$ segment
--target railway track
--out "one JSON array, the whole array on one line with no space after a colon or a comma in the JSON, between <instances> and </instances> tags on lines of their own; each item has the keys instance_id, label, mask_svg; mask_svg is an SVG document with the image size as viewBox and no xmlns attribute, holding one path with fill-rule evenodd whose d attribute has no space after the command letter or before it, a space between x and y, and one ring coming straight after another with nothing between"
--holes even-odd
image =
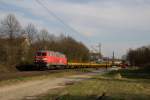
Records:
<instances>
[{"instance_id":1,"label":"railway track","mask_svg":"<svg viewBox=\"0 0 150 100\"><path fill-rule=\"evenodd\" d=\"M65 70L70 69L74 69L89 68L108 68L112 66L112 64L100 64L86 63L68 63L67 66L64 67L64 69L59 69L61 68L49 70L38 71L37 69L33 71L30 70L30 69L26 71L26 70L18 72L4 73L0 73L0 81L4 80L13 79L21 77L28 77L35 76L46 75L54 73L63 72ZM36 67L34 66L25 66L29 68L32 67Z\"/></svg>"},{"instance_id":2,"label":"railway track","mask_svg":"<svg viewBox=\"0 0 150 100\"><path fill-rule=\"evenodd\" d=\"M0 73L0 81L5 80L14 79L22 77L28 77L37 76L46 75L54 73L57 73L62 71L64 70L48 70L44 71L28 71L16 72L2 73Z\"/></svg>"},{"instance_id":3,"label":"railway track","mask_svg":"<svg viewBox=\"0 0 150 100\"><path fill-rule=\"evenodd\" d=\"M58 73L71 71L69 72L73 71L80 72L84 71L82 72L87 71L89 70L83 70L72 68L73 69L68 68L70 69L59 69L59 70L57 69L53 70L55 69L51 70L50 70L36 71L38 70L34 71L24 71L14 72L0 73L0 81L8 80L13 79L18 79L24 77L24 78L27 77L40 76L44 75L48 75Z\"/></svg>"}]
</instances>

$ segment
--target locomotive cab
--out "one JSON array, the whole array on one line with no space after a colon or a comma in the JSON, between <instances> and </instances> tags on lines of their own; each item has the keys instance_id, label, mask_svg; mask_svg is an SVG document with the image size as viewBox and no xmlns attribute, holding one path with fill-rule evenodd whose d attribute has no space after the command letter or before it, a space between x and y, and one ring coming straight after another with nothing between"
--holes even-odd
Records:
<instances>
[{"instance_id":1,"label":"locomotive cab","mask_svg":"<svg viewBox=\"0 0 150 100\"><path fill-rule=\"evenodd\" d=\"M34 62L37 67L41 69L42 68L46 68L48 66L47 61L48 60L47 57L47 52L42 51L38 51L37 53L36 51L35 58Z\"/></svg>"},{"instance_id":2,"label":"locomotive cab","mask_svg":"<svg viewBox=\"0 0 150 100\"><path fill-rule=\"evenodd\" d=\"M56 67L54 68L58 67L56 66L62 67L66 65L67 65L67 59L65 55L59 52L49 51L37 51L35 57L35 62L36 66L44 68L43 67L49 68L48 69Z\"/></svg>"}]
</instances>

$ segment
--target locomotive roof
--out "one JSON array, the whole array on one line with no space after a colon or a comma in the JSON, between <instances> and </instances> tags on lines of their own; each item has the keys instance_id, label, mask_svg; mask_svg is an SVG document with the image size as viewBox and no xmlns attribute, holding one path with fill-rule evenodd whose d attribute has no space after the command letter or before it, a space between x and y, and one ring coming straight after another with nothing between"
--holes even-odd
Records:
<instances>
[{"instance_id":1,"label":"locomotive roof","mask_svg":"<svg viewBox=\"0 0 150 100\"><path fill-rule=\"evenodd\" d=\"M64 55L64 54L59 52L47 50L39 50L36 52L50 52L55 53L60 55Z\"/></svg>"}]
</instances>

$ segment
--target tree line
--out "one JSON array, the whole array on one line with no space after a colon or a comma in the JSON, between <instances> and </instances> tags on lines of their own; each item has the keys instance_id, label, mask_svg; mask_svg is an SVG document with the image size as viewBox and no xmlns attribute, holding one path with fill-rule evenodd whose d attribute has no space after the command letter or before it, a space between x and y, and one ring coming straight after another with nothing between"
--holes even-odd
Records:
<instances>
[{"instance_id":1,"label":"tree line","mask_svg":"<svg viewBox=\"0 0 150 100\"><path fill-rule=\"evenodd\" d=\"M127 54L127 59L130 63L132 66L149 66L150 64L150 46L145 46L135 49L130 49Z\"/></svg>"},{"instance_id":2,"label":"tree line","mask_svg":"<svg viewBox=\"0 0 150 100\"><path fill-rule=\"evenodd\" d=\"M55 34L50 34L48 30L47 29L43 29L39 30L36 28L34 24L30 23L27 26L23 27L22 26L15 16L13 14L9 14L1 20L0 25L0 56L1 54L0 60L0 64L9 65L14 66L21 63L33 63L34 59L35 52L38 50L48 50L57 51L63 53L67 56L68 60L68 61L75 62L84 62L89 60L89 52L88 48L82 43L83 42L77 41L73 38L69 36L66 36L62 34L58 36L54 35Z\"/></svg>"}]
</instances>

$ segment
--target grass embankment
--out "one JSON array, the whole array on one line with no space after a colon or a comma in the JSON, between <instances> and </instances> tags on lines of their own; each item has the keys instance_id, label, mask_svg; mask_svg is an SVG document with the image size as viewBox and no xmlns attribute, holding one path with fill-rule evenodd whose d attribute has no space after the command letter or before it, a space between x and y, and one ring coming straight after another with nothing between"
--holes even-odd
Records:
<instances>
[{"instance_id":1,"label":"grass embankment","mask_svg":"<svg viewBox=\"0 0 150 100\"><path fill-rule=\"evenodd\" d=\"M33 73L29 71L30 72L24 72L26 73L22 72L24 73L21 72L17 74L15 73L5 73L6 74L5 77L9 79L0 79L0 86L9 85L21 82L24 82L32 80L36 80L48 78L59 78L67 76L79 74L84 73L90 72L95 69L66 69L64 70L59 70L55 72L47 71L42 71L37 73L33 71ZM12 74L13 76L12 78L10 75ZM9 75L8 77L7 74Z\"/></svg>"},{"instance_id":2,"label":"grass embankment","mask_svg":"<svg viewBox=\"0 0 150 100\"><path fill-rule=\"evenodd\" d=\"M43 98L41 99L46 100L87 100L150 100L150 70L148 69L124 69L126 70L113 71L107 74L103 75L96 76L92 78L90 79L92 80L88 80L78 83L73 84L75 85L67 86L66 88L58 90L50 91L50 93ZM143 74L140 74L141 73Z\"/></svg>"}]
</instances>

